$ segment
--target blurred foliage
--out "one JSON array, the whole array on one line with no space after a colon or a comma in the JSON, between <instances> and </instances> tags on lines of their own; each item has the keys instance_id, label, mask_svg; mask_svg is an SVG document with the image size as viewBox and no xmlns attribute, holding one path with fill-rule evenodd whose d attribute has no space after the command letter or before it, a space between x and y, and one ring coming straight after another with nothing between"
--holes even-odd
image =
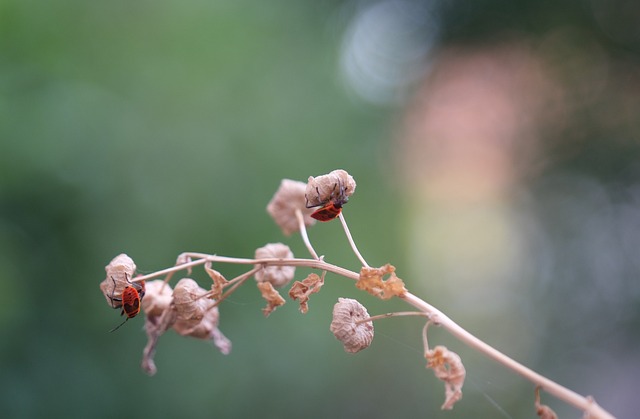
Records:
<instances>
[{"instance_id":1,"label":"blurred foliage","mask_svg":"<svg viewBox=\"0 0 640 419\"><path fill-rule=\"evenodd\" d=\"M292 301L264 320L261 301L254 287L244 287L221 307L221 329L234 345L231 355L221 355L210 345L169 334L160 340L157 356L158 376L148 378L138 368L145 337L138 317L114 334L106 332L121 321L117 311L108 308L98 290L105 264L122 251L130 255L143 273L169 267L181 251L194 251L249 258L265 242L286 242L298 256L307 255L299 237L284 238L263 210L283 177L301 180L343 167L358 180L358 191L344 212L361 251L372 265L392 262L404 279L410 260L406 230L412 228L403 205L407 199L397 184L392 141L401 107L368 104L349 89L340 73L340 52L349 21L374 2L128 1L113 2L5 0L0 3L0 409L3 417L267 417L533 417L533 388L435 329L432 341L440 340L461 354L469 372L463 399L452 412L440 412L445 390L423 365L419 320L379 322L372 348L350 357L328 331L332 307L339 296L357 297L372 314L406 308L397 302L384 303L356 292L351 283L333 278L311 300L309 313L303 316ZM591 134L577 137L580 147L550 147L550 165L529 184L536 203L529 206L556 235L541 252L566 253L568 263L548 269L543 282L522 288L521 302L531 322L535 350L514 353L518 359L580 392L592 394L616 414L634 411L627 390L613 395L613 387L636 388L638 382L618 364L610 375L585 364L599 358L598 368L621 361L604 352L612 347L637 347L639 310L637 247L640 225L615 225L617 210L638 213L638 126L596 123L591 114L612 102L587 105L565 133L579 126ZM584 2L492 1L439 3L440 45L498 39L505 30L537 34L558 26L574 25L600 42L607 55L637 74L638 45L624 38L609 39L587 14ZM317 250L333 263L359 269L337 222L316 226L309 232ZM610 275L609 266L620 266L616 292L606 296L606 283L571 308L567 295L584 285L579 278ZM465 327L501 342L518 340L520 336L499 335L501 327L449 313ZM607 256L594 266L574 243L599 241L595 253L614 244L628 252L616 259ZM552 282L558 273L575 268L569 281ZM241 267L218 267L228 278L240 273ZM543 397L543 402L575 416L576 412ZM425 298L439 306L437 285ZM509 353L522 349L515 341L514 348L500 347ZM406 278L410 288L423 280ZM205 275L195 271L194 278L207 282ZM577 191L572 201L566 191Z\"/></svg>"}]
</instances>

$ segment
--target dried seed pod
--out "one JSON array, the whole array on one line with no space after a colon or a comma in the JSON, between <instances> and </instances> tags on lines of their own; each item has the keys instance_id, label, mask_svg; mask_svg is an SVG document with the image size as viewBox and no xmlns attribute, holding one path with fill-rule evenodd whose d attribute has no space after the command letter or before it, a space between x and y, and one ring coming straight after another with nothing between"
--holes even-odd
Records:
<instances>
[{"instance_id":1,"label":"dried seed pod","mask_svg":"<svg viewBox=\"0 0 640 419\"><path fill-rule=\"evenodd\" d=\"M141 302L141 307L147 316L160 316L163 312L169 308L173 298L173 291L169 284L165 284L163 280L155 280L153 281L146 282L146 289L145 296Z\"/></svg>"},{"instance_id":2,"label":"dried seed pod","mask_svg":"<svg viewBox=\"0 0 640 419\"><path fill-rule=\"evenodd\" d=\"M306 205L308 207L320 206L326 204L337 194L341 194L345 201L354 193L356 187L356 183L352 176L348 174L345 170L337 169L328 174L315 177L310 176L307 183L305 191Z\"/></svg>"},{"instance_id":3,"label":"dried seed pod","mask_svg":"<svg viewBox=\"0 0 640 419\"><path fill-rule=\"evenodd\" d=\"M255 273L255 279L259 282L269 282L276 288L286 285L294 278L295 271L295 267L291 266L275 266L266 266ZM292 259L294 256L289 247L281 243L271 243L256 250L254 258L259 259L273 258L280 259Z\"/></svg>"},{"instance_id":4,"label":"dried seed pod","mask_svg":"<svg viewBox=\"0 0 640 419\"><path fill-rule=\"evenodd\" d=\"M283 179L278 189L267 206L267 211L282 230L284 234L288 236L295 232L299 231L299 224L296 215L296 210L300 210L303 216L305 226L312 226L316 221L309 216L313 211L306 207L305 194L306 183L301 182L288 179Z\"/></svg>"},{"instance_id":5,"label":"dried seed pod","mask_svg":"<svg viewBox=\"0 0 640 419\"><path fill-rule=\"evenodd\" d=\"M374 335L374 329L372 321L368 321L357 324L357 322L366 319L370 317L365 307L356 300L345 298L339 298L333 309L333 319L330 328L331 332L342 342L346 352L355 353L368 347L372 342Z\"/></svg>"},{"instance_id":6,"label":"dried seed pod","mask_svg":"<svg viewBox=\"0 0 640 419\"><path fill-rule=\"evenodd\" d=\"M175 308L179 320L188 321L192 321L199 322L204 316L205 307L201 303L206 299L200 298L202 295L206 294L206 290L202 289L193 279L187 278L182 278L176 285L173 294L173 300L172 304Z\"/></svg>"},{"instance_id":7,"label":"dried seed pod","mask_svg":"<svg viewBox=\"0 0 640 419\"><path fill-rule=\"evenodd\" d=\"M105 267L106 277L100 284L100 288L107 301L108 304L113 307L112 296L121 296L123 291L126 286L130 285L129 282L133 277L136 270L136 266L133 260L127 255L123 253L117 256Z\"/></svg>"}]
</instances>

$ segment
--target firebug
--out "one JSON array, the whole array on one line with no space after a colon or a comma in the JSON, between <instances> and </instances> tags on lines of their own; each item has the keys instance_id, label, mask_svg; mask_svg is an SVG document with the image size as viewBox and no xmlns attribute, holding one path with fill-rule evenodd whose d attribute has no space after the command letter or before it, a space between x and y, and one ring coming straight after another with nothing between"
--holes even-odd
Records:
<instances>
[{"instance_id":1,"label":"firebug","mask_svg":"<svg viewBox=\"0 0 640 419\"><path fill-rule=\"evenodd\" d=\"M307 208L310 208L322 205L310 215L311 217L322 222L326 222L334 219L341 213L343 205L345 205L348 201L348 197L346 194L346 189L340 181L335 184L328 201L317 205L307 205ZM319 196L319 191L316 189Z\"/></svg>"},{"instance_id":2,"label":"firebug","mask_svg":"<svg viewBox=\"0 0 640 419\"><path fill-rule=\"evenodd\" d=\"M114 295L116 284L115 280L112 276L114 287L110 298L112 302L112 308L122 308L121 315L127 315L124 321L109 332L113 332L123 325L127 320L136 316L140 311L140 303L145 294L145 285L144 281L136 282L132 282L126 277L128 284L124 289L120 298L114 297Z\"/></svg>"}]
</instances>

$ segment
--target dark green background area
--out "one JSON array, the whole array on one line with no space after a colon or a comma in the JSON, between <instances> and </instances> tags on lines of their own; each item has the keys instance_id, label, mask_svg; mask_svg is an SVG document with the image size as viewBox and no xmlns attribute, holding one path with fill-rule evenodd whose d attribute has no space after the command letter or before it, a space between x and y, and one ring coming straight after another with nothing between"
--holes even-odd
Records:
<instances>
[{"instance_id":1,"label":"dark green background area","mask_svg":"<svg viewBox=\"0 0 640 419\"><path fill-rule=\"evenodd\" d=\"M338 297L358 298L372 314L407 309L397 301L383 303L354 289L352 282L330 275L321 293L311 297L309 314L302 315L291 300L265 320L260 310L264 304L254 286L245 286L222 305L220 330L234 343L232 353L224 357L212 344L167 334L160 339L156 360L158 375L148 378L139 368L145 337L142 318L135 318L113 334L107 332L122 320L105 302L98 288L106 264L119 253L128 253L143 274L171 266L180 252L193 251L248 258L265 243L284 241L298 257L308 257L299 236L284 237L264 209L283 177L300 180L343 167L355 177L359 187L344 212L362 253L374 266L392 262L405 279L408 248L405 201L396 185L392 138L403 108L368 105L347 89L339 74L338 57L346 21L362 2L212 1L113 1L108 2L7 0L0 2L0 416L8 418L219 417L303 418L534 417L531 387L512 374L434 328L432 341L448 345L463 357L468 373L463 400L450 412L441 412L445 389L423 365L420 319L384 320L376 324L376 337L370 349L350 356L329 332L332 307ZM592 393L614 413L630 412L638 402L613 391L618 386L633 388L614 358L599 383L587 382L557 361L575 354L605 357L612 346L637 346L640 293L630 292L624 301L601 300L578 322L555 327L549 318L562 318L569 311L558 287L543 295L520 295L534 305L545 324L533 353L513 354L531 367L586 395ZM561 21L580 25L599 36L578 1L554 11L551 4L531 22L523 18L519 3L491 1L484 7L452 2L442 11L443 42L472 42L474 32L490 40L502 27L535 33ZM579 153L550 167L530 188L540 197L552 195L544 176L562 171L591 176L613 190L638 182L638 142L610 147L604 130ZM314 226L309 232L318 252L334 263L356 271L359 267L337 222ZM573 215L543 202L535 208L551 226L563 225ZM638 249L631 249L621 273L637 284ZM572 347L565 328L587 330L579 348ZM548 397L545 402L573 418L581 414ZM636 56L632 46L606 42L611 51ZM241 273L241 266L217 266L228 279ZM597 312L618 313L607 328ZM501 325L473 325L478 336ZM204 285L209 280L200 269L192 276ZM572 243L558 231L557 246ZM568 260L565 270L581 263L580 258ZM423 296L438 307L438 294ZM406 278L409 289L423 278ZM311 271L300 268L297 280Z\"/></svg>"}]
</instances>

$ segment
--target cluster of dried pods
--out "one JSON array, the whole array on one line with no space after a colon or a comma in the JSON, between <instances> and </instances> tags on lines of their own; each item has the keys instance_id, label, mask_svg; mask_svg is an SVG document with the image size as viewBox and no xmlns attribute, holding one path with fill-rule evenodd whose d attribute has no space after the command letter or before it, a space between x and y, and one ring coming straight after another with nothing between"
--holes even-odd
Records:
<instances>
[{"instance_id":1,"label":"cluster of dried pods","mask_svg":"<svg viewBox=\"0 0 640 419\"><path fill-rule=\"evenodd\" d=\"M299 231L314 259L296 259L288 246L281 243L271 243L256 250L254 259L231 258L197 253L182 253L174 266L148 275L136 275L136 265L129 256L122 254L114 258L106 267L106 276L100 286L109 306L121 309L126 321L142 311L145 315L145 326L148 342L143 352L142 368L149 374L156 374L154 355L159 336L171 329L180 335L209 340L224 354L231 352L231 343L218 328L220 318L218 306L225 298L248 279L254 277L260 293L267 303L263 312L266 317L286 302L277 289L285 287L294 279L296 266L304 266L319 269L321 274L311 273L301 281L295 281L288 292L289 297L298 301L301 313L307 313L310 295L318 292L323 285L328 264L316 254L307 237L306 228L318 221L328 221L340 217L351 246L363 265L359 274L344 275L356 280L356 287L382 299L405 298L407 291L402 280L396 276L394 267L388 264L378 268L371 268L358 252L352 239L341 211L356 188L355 180L345 170L335 170L328 174L309 178L307 183L284 179L267 207L267 211L286 236ZM371 317L364 306L354 299L340 298L334 307L330 330L343 345L346 352L355 353L369 347L374 337L373 320L394 316L394 312ZM424 353L428 368L433 370L437 378L445 382L445 400L442 409L451 409L462 396L462 388L466 373L459 356L443 346L429 347L427 340L427 329L430 324L438 324L438 319L425 312L404 312L397 315L419 315L428 318L423 331ZM191 276L191 268L201 264L212 281L209 289L202 288L196 281L187 277L180 279L172 289L169 281L175 272L186 269ZM252 265L251 269L235 278L228 280L212 267L213 263L238 263ZM551 413L547 406L541 406L537 395L536 408L548 418ZM339 267L334 273L350 272ZM163 276L164 280L150 280Z\"/></svg>"}]
</instances>

